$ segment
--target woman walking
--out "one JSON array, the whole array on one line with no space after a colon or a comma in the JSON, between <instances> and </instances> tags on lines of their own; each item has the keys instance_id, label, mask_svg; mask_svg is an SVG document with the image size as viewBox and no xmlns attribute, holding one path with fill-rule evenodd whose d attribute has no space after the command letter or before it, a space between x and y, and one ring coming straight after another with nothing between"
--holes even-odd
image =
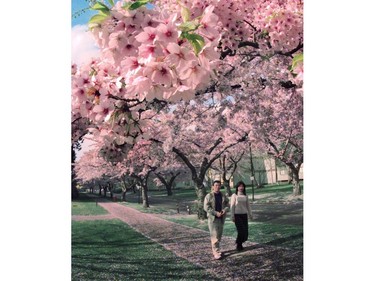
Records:
<instances>
[{"instance_id":1,"label":"woman walking","mask_svg":"<svg viewBox=\"0 0 375 281\"><path fill-rule=\"evenodd\" d=\"M235 223L237 231L237 237L236 242L238 251L242 251L243 249L242 243L248 240L248 221L253 219L249 200L246 194L246 188L245 183L241 181L237 183L235 193L231 197L230 209L231 213L231 218Z\"/></svg>"}]
</instances>

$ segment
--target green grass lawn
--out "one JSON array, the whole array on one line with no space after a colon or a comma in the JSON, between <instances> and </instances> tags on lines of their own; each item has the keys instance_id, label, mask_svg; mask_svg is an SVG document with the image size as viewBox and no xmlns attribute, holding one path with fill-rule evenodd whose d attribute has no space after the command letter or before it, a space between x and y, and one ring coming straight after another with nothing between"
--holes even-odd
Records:
<instances>
[{"instance_id":1,"label":"green grass lawn","mask_svg":"<svg viewBox=\"0 0 375 281\"><path fill-rule=\"evenodd\" d=\"M261 188L254 188L255 201L257 199L257 195L269 195L270 198L274 197L276 199L280 199L280 195L285 197L290 196L293 192L293 186L290 184L280 184L278 185L266 185ZM192 201L196 199L196 193L193 187L189 189L179 189L173 190L173 196L167 196L165 190L159 190L161 191L153 190L149 190L149 196L152 197L162 198L166 198L177 201ZM247 186L246 188L248 196L251 198L252 192L251 186ZM303 182L301 182L302 193L303 191ZM207 187L206 192L208 192L211 190ZM232 187L232 192L236 191ZM221 189L222 192L226 190Z\"/></svg>"},{"instance_id":2,"label":"green grass lawn","mask_svg":"<svg viewBox=\"0 0 375 281\"><path fill-rule=\"evenodd\" d=\"M108 212L103 208L96 204L95 199L83 193L80 193L79 199L71 202L72 208L71 207L72 213L72 215L99 215L108 214Z\"/></svg>"},{"instance_id":3,"label":"green grass lawn","mask_svg":"<svg viewBox=\"0 0 375 281\"><path fill-rule=\"evenodd\" d=\"M72 280L185 280L216 280L202 269L176 256L171 252L141 235L119 220L108 220L104 221L72 221Z\"/></svg>"},{"instance_id":4,"label":"green grass lawn","mask_svg":"<svg viewBox=\"0 0 375 281\"><path fill-rule=\"evenodd\" d=\"M299 250L303 250L303 226L267 223L263 222L249 222L249 241L258 243L271 245L289 248ZM166 216L164 218L170 221L196 228L208 231L207 221L200 221L195 217L169 218ZM224 235L236 238L237 236L237 231L234 223L227 217L224 227Z\"/></svg>"},{"instance_id":5,"label":"green grass lawn","mask_svg":"<svg viewBox=\"0 0 375 281\"><path fill-rule=\"evenodd\" d=\"M192 214L195 213L193 201L196 199L196 194L194 189L178 189L173 191L173 196L167 196L165 190L153 190L149 191L149 195L150 207L146 209L140 204L138 204L138 195L130 193L127 197L127 202L119 203L146 213L162 214L165 219L185 225L202 229L208 231L207 221L200 222L195 215L189 216L182 216L179 218L174 218L169 215L177 215L176 204L180 203L180 210L181 214L186 215L186 202L190 202L189 204L192 209ZM257 222L250 222L249 233L249 241L283 247L301 250L303 249L303 225L294 225L273 223L269 222L255 221ZM274 200L277 201L292 195L293 186L285 184L281 185L266 186L262 188L255 189L255 203L261 203ZM224 235L236 237L237 233L234 224L231 220L227 219L224 231ZM251 199L251 187L247 187L247 193Z\"/></svg>"},{"instance_id":6,"label":"green grass lawn","mask_svg":"<svg viewBox=\"0 0 375 281\"><path fill-rule=\"evenodd\" d=\"M289 197L293 194L293 186L290 184L284 184L282 185L267 185L261 188L254 189L254 198L256 203L263 203L271 201L282 201ZM252 198L252 191L251 187L247 187L247 193L249 196L249 198ZM301 189L303 195L303 183L301 183Z\"/></svg>"},{"instance_id":7,"label":"green grass lawn","mask_svg":"<svg viewBox=\"0 0 375 281\"><path fill-rule=\"evenodd\" d=\"M197 198L195 190L193 188L189 189L179 189L173 190L173 195L168 197L165 190L150 190L148 193L149 197L150 207L146 209L141 206L143 205L138 203L138 195L130 193L127 197L127 203L121 203L138 210L147 213L171 215L177 213L177 204L179 204L181 212L186 212L187 204L191 208L191 212L195 213L195 204L194 202ZM293 190L293 186L289 184L284 184L282 185L272 185L263 187L254 190L255 199L254 203L266 203L272 201L280 201L292 195ZM247 194L251 200L252 197L252 192L251 187L247 187ZM231 192L235 192L233 188Z\"/></svg>"},{"instance_id":8,"label":"green grass lawn","mask_svg":"<svg viewBox=\"0 0 375 281\"><path fill-rule=\"evenodd\" d=\"M208 231L207 221L200 221L194 216L182 216L178 218L174 218L169 215L177 215L176 207L176 203L186 202L191 201L190 205L192 208L192 214L195 213L193 201L196 199L195 189L179 189L173 191L173 196L167 196L165 190L157 191L155 190L149 191L150 201L150 207L146 209L136 201L121 203L145 213L162 214L165 219L178 223L189 226L202 229ZM303 250L303 225L294 225L273 223L269 222L255 221L257 222L250 222L249 233L249 241L300 250ZM292 185L284 184L282 185L272 185L261 188L255 189L255 203L263 203L269 201L279 201L291 195L293 189ZM235 226L231 220L227 219L224 230L224 234L235 238L237 234ZM180 204L180 208L181 214L186 214L186 204ZM247 194L251 199L251 187L247 187Z\"/></svg>"},{"instance_id":9,"label":"green grass lawn","mask_svg":"<svg viewBox=\"0 0 375 281\"><path fill-rule=\"evenodd\" d=\"M150 204L150 207L148 208L143 208L142 204L135 203L129 202L121 202L120 204L133 208L144 213L158 214L171 215L176 214L176 207L174 206L172 207L168 205L170 204Z\"/></svg>"}]
</instances>

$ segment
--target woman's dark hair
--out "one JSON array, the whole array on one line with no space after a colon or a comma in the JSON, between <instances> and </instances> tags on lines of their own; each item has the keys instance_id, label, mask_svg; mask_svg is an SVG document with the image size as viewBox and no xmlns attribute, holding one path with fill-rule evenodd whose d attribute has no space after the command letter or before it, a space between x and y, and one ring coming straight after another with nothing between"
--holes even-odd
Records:
<instances>
[{"instance_id":1,"label":"woman's dark hair","mask_svg":"<svg viewBox=\"0 0 375 281\"><path fill-rule=\"evenodd\" d=\"M239 195L238 194L238 188L241 184L242 185L244 186L244 190L243 191L244 195L246 195L246 186L244 182L242 181L240 181L236 184L235 189L235 194Z\"/></svg>"}]
</instances>

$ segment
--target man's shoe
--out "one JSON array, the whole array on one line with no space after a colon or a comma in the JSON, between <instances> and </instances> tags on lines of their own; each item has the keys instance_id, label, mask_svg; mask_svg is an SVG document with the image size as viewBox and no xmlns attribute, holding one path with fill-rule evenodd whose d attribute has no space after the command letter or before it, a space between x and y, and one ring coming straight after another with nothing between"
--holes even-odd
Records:
<instances>
[{"instance_id":1,"label":"man's shoe","mask_svg":"<svg viewBox=\"0 0 375 281\"><path fill-rule=\"evenodd\" d=\"M237 249L236 247L237 251L242 251L244 249L241 243L237 243Z\"/></svg>"}]
</instances>

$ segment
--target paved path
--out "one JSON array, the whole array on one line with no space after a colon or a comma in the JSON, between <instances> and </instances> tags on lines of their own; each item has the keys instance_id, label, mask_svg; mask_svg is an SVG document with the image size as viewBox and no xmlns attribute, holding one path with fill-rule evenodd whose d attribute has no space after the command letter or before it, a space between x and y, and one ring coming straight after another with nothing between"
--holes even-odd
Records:
<instances>
[{"instance_id":1,"label":"paved path","mask_svg":"<svg viewBox=\"0 0 375 281\"><path fill-rule=\"evenodd\" d=\"M116 203L108 201L103 201L98 204L108 211L110 215L92 216L73 216L73 220L94 219L107 219L116 218L126 223L138 232L173 252L178 256L183 258L207 270L210 274L223 280L247 280L258 281L262 280L266 281L275 280L279 281L284 280L303 280L303 252L288 249L249 242L244 242L244 252L237 252L235 249L235 239L233 238L224 236L221 243L224 256L223 260L214 260L212 255L209 236L209 232L167 221L155 215L150 214L146 214L126 206Z\"/></svg>"}]
</instances>

